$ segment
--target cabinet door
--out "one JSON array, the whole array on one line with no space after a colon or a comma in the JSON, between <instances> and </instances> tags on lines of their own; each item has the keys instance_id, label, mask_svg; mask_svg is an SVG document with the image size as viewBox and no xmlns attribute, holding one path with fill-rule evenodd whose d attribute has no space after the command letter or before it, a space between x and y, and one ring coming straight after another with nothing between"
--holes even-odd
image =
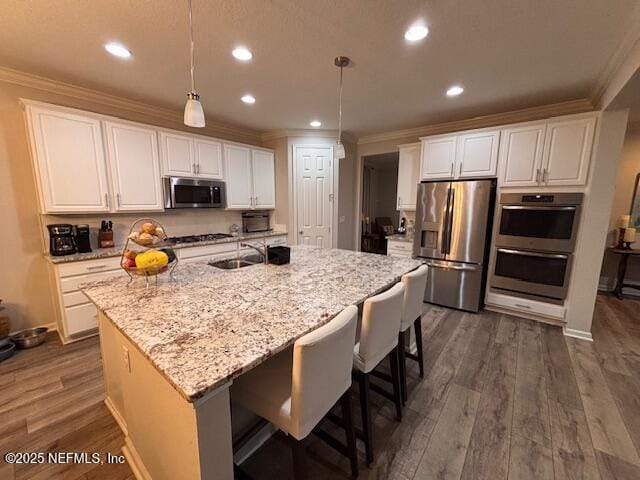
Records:
<instances>
[{"instance_id":1,"label":"cabinet door","mask_svg":"<svg viewBox=\"0 0 640 480\"><path fill-rule=\"evenodd\" d=\"M188 136L165 132L160 132L160 147L163 165L163 175L167 176L188 177L195 177L195 161L194 154L193 139Z\"/></svg>"},{"instance_id":2,"label":"cabinet door","mask_svg":"<svg viewBox=\"0 0 640 480\"><path fill-rule=\"evenodd\" d=\"M499 160L500 171L499 180L500 185L505 187L516 186L537 186L541 179L541 170L545 132L546 125L538 123L504 129L501 133Z\"/></svg>"},{"instance_id":3,"label":"cabinet door","mask_svg":"<svg viewBox=\"0 0 640 480\"><path fill-rule=\"evenodd\" d=\"M420 144L407 146L401 146L399 150L398 178L397 195L397 210L416 210L417 185L419 182L420 156Z\"/></svg>"},{"instance_id":4,"label":"cabinet door","mask_svg":"<svg viewBox=\"0 0 640 480\"><path fill-rule=\"evenodd\" d=\"M457 169L456 178L475 177L494 177L497 173L497 169L498 151L500 132L498 130L469 133L458 137L457 154Z\"/></svg>"},{"instance_id":5,"label":"cabinet door","mask_svg":"<svg viewBox=\"0 0 640 480\"><path fill-rule=\"evenodd\" d=\"M457 137L455 136L443 136L431 138L427 138L422 141L421 179L424 180L449 178L453 178L454 174L454 165L456 157L456 149Z\"/></svg>"},{"instance_id":6,"label":"cabinet door","mask_svg":"<svg viewBox=\"0 0 640 480\"><path fill-rule=\"evenodd\" d=\"M226 170L226 201L228 209L249 209L253 208L253 197L251 167L251 149L234 145L224 145L224 151Z\"/></svg>"},{"instance_id":7,"label":"cabinet door","mask_svg":"<svg viewBox=\"0 0 640 480\"><path fill-rule=\"evenodd\" d=\"M275 166L273 153L260 150L252 150L252 167L253 189L253 203L256 208L269 209L275 208Z\"/></svg>"},{"instance_id":8,"label":"cabinet door","mask_svg":"<svg viewBox=\"0 0 640 480\"><path fill-rule=\"evenodd\" d=\"M194 146L196 170L196 176L200 178L215 179L223 179L222 145L220 142L207 140L196 138L194 141Z\"/></svg>"},{"instance_id":9,"label":"cabinet door","mask_svg":"<svg viewBox=\"0 0 640 480\"><path fill-rule=\"evenodd\" d=\"M27 106L27 117L33 145L34 164L40 195L42 213L82 213L105 212L110 210L108 186L104 148L100 121L94 118L63 111L32 106Z\"/></svg>"},{"instance_id":10,"label":"cabinet door","mask_svg":"<svg viewBox=\"0 0 640 480\"><path fill-rule=\"evenodd\" d=\"M163 198L160 166L156 133L153 129L111 122L105 122L106 133L108 148L108 155L114 194L116 211L154 211L163 210Z\"/></svg>"},{"instance_id":11,"label":"cabinet door","mask_svg":"<svg viewBox=\"0 0 640 480\"><path fill-rule=\"evenodd\" d=\"M563 186L581 186L586 184L588 170L591 154L596 119L595 116L582 117L556 121L547 123L547 131L545 141L543 161L543 171L542 180L544 185Z\"/></svg>"}]
</instances>

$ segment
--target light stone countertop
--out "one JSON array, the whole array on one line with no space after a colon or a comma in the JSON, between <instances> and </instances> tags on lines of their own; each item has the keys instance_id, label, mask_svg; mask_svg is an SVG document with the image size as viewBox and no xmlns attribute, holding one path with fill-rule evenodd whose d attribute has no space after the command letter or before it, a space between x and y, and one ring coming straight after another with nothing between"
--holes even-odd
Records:
<instances>
[{"instance_id":1,"label":"light stone countertop","mask_svg":"<svg viewBox=\"0 0 640 480\"><path fill-rule=\"evenodd\" d=\"M202 246L229 243L254 239L268 238L276 236L288 235L287 231L271 231L269 232L242 233L237 236L199 242L175 244L162 244L163 247L169 246L174 249L178 249ZM60 256L52 256L46 253L45 256L50 262L55 264L114 257L122 256L124 245L120 245L112 248L95 249L91 252Z\"/></svg>"},{"instance_id":2,"label":"light stone countertop","mask_svg":"<svg viewBox=\"0 0 640 480\"><path fill-rule=\"evenodd\" d=\"M413 232L412 234L399 234L387 235L385 239L393 241L398 241L410 243L413 243L414 236Z\"/></svg>"},{"instance_id":3,"label":"light stone countertop","mask_svg":"<svg viewBox=\"0 0 640 480\"><path fill-rule=\"evenodd\" d=\"M343 250L297 246L291 248L291 264L279 266L261 264L230 271L214 268L204 263L178 264L172 280L168 275L159 276L159 285L145 288L145 281L135 280L129 284L128 279L120 277L81 286L82 290L116 327L129 338L185 399L191 402L222 385L291 345L296 339L326 323L348 305L361 303L367 298L393 285L404 274L418 267L422 261Z\"/></svg>"}]
</instances>

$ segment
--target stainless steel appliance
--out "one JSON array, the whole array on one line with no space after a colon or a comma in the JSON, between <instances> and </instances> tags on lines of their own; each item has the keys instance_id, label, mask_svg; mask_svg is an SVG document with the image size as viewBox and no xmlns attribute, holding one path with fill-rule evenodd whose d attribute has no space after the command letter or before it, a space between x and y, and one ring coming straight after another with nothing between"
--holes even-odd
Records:
<instances>
[{"instance_id":1,"label":"stainless steel appliance","mask_svg":"<svg viewBox=\"0 0 640 480\"><path fill-rule=\"evenodd\" d=\"M224 182L217 181L170 177L165 177L163 180L165 204L165 208L169 209L182 208L222 208L226 206L225 191L225 186Z\"/></svg>"},{"instance_id":2,"label":"stainless steel appliance","mask_svg":"<svg viewBox=\"0 0 640 480\"><path fill-rule=\"evenodd\" d=\"M491 289L502 293L554 303L561 303L566 298L583 197L583 193L543 193L539 194L504 194L500 196L499 227L496 242L495 263L491 276Z\"/></svg>"},{"instance_id":3,"label":"stainless steel appliance","mask_svg":"<svg viewBox=\"0 0 640 480\"><path fill-rule=\"evenodd\" d=\"M502 247L507 247L556 252L572 252L575 244L577 229L583 197L583 193L558 193L528 194L510 193L500 195L500 211L499 228L496 244Z\"/></svg>"},{"instance_id":4,"label":"stainless steel appliance","mask_svg":"<svg viewBox=\"0 0 640 480\"><path fill-rule=\"evenodd\" d=\"M248 212L242 212L242 228L245 233L270 231L270 217L269 212L265 211L252 211Z\"/></svg>"},{"instance_id":5,"label":"stainless steel appliance","mask_svg":"<svg viewBox=\"0 0 640 480\"><path fill-rule=\"evenodd\" d=\"M495 199L496 179L483 180L427 182L419 184L417 199L416 222L413 253L415 257L425 258L430 266L425 301L464 310L477 312L481 308L486 281L486 268L489 249Z\"/></svg>"},{"instance_id":6,"label":"stainless steel appliance","mask_svg":"<svg viewBox=\"0 0 640 480\"><path fill-rule=\"evenodd\" d=\"M69 224L51 224L47 226L50 237L50 254L54 256L60 256L73 254L77 252L75 240L73 233L73 226Z\"/></svg>"}]
</instances>

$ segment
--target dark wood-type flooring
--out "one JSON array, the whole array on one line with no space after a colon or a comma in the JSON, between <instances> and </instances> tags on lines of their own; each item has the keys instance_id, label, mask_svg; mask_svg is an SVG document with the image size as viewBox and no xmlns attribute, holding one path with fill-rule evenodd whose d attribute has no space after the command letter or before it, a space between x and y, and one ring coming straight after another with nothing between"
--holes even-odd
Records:
<instances>
[{"instance_id":1,"label":"dark wood-type flooring","mask_svg":"<svg viewBox=\"0 0 640 480\"><path fill-rule=\"evenodd\" d=\"M392 404L372 394L375 405L374 437L377 461L368 469L361 455L361 479L493 479L640 479L640 300L599 296L593 326L594 343L565 338L559 328L489 312L475 315L429 306L423 318L426 376L420 381L414 362L409 362L409 396L402 423L396 422ZM62 347L53 334L44 346L20 353L0 365L0 453L27 451L120 452L124 437L103 403L104 391L98 340L94 338ZM8 465L0 459L0 479L133 479L128 465ZM291 458L281 435L277 433L246 461L242 468L255 479L291 479ZM308 438L307 447L312 479L349 478L349 463L316 438Z\"/></svg>"}]
</instances>

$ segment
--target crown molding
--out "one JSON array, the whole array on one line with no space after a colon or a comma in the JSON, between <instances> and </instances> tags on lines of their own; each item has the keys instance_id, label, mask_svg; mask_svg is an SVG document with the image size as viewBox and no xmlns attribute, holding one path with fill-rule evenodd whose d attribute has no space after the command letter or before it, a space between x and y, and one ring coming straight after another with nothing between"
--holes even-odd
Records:
<instances>
[{"instance_id":1,"label":"crown molding","mask_svg":"<svg viewBox=\"0 0 640 480\"><path fill-rule=\"evenodd\" d=\"M427 125L413 128L363 136L358 139L358 145L388 141L403 140L407 143L407 139L466 130L537 120L551 117L593 111L593 106L587 98L530 108L470 118L463 120Z\"/></svg>"},{"instance_id":2,"label":"crown molding","mask_svg":"<svg viewBox=\"0 0 640 480\"><path fill-rule=\"evenodd\" d=\"M18 85L65 96L151 117L181 124L183 123L183 112L141 102L56 80L0 66L0 82ZM254 130L213 121L207 118L205 128L197 129L199 133L212 136L224 135L238 138L259 144L261 140L261 132Z\"/></svg>"},{"instance_id":3,"label":"crown molding","mask_svg":"<svg viewBox=\"0 0 640 480\"><path fill-rule=\"evenodd\" d=\"M278 129L263 133L260 137L263 143L283 138L294 137L305 137L328 138L337 138L338 130L299 129ZM342 132L343 142L357 144L358 138L346 132Z\"/></svg>"}]
</instances>

